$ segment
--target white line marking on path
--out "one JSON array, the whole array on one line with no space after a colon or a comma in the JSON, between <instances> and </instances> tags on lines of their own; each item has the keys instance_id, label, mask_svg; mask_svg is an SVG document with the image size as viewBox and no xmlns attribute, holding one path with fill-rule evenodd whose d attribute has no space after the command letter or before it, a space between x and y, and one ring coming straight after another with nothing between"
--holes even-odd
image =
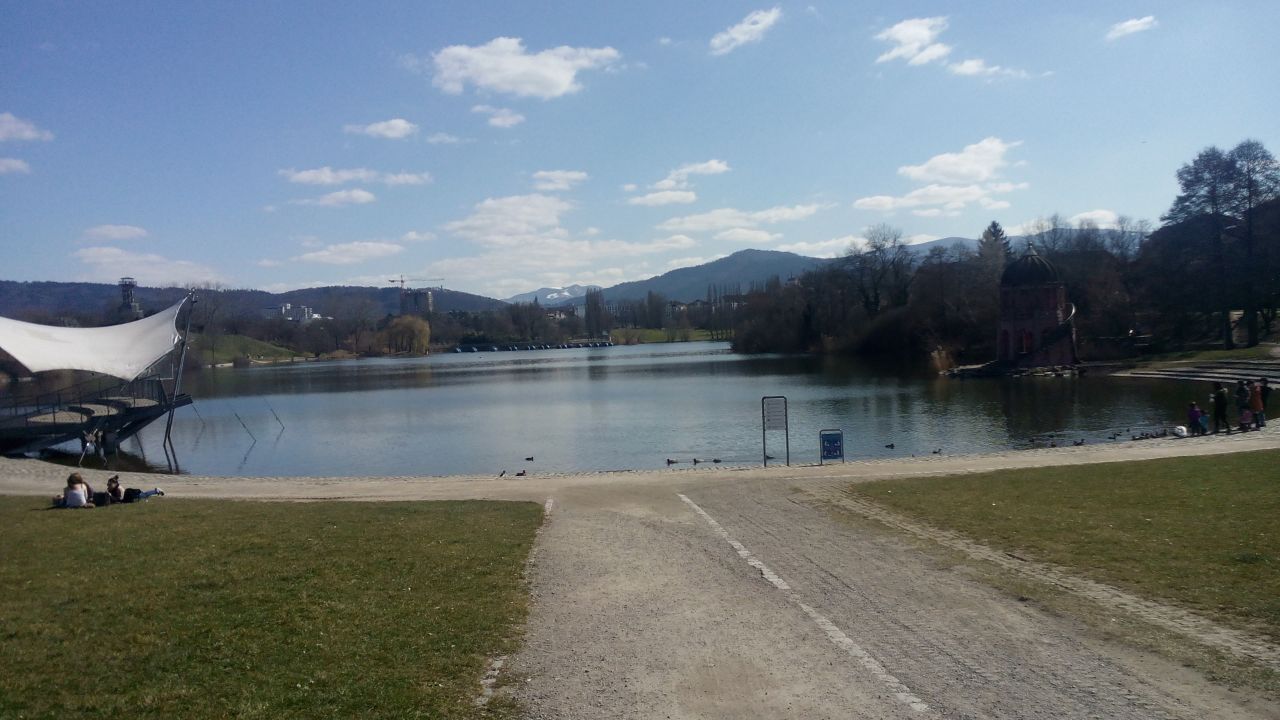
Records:
<instances>
[{"instance_id":1,"label":"white line marking on path","mask_svg":"<svg viewBox=\"0 0 1280 720\"><path fill-rule=\"evenodd\" d=\"M548 497L544 505L544 515L549 516L551 513L554 506L554 498Z\"/></svg>"},{"instance_id":2,"label":"white line marking on path","mask_svg":"<svg viewBox=\"0 0 1280 720\"><path fill-rule=\"evenodd\" d=\"M791 587L744 546L730 536L726 530L704 510L685 495L677 494L680 499L688 505L709 524L715 533L725 539L750 566L759 570L764 578L782 592L787 599L798 606L826 635L832 643L849 654L892 692L895 698L917 712L927 712L931 707L912 692L907 686L894 676L873 656L855 642L822 613L800 600Z\"/></svg>"}]
</instances>

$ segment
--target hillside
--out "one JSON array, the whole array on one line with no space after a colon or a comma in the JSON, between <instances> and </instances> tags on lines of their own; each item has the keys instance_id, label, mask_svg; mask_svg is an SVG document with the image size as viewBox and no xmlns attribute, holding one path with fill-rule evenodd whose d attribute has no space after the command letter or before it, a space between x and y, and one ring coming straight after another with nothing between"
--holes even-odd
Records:
<instances>
[{"instance_id":1,"label":"hillside","mask_svg":"<svg viewBox=\"0 0 1280 720\"><path fill-rule=\"evenodd\" d=\"M588 291L601 289L598 285L575 285L558 288L544 287L534 291L519 294L505 299L504 302L511 304L517 304L530 303L536 301L543 306L553 306L580 303Z\"/></svg>"},{"instance_id":2,"label":"hillside","mask_svg":"<svg viewBox=\"0 0 1280 720\"><path fill-rule=\"evenodd\" d=\"M827 260L778 251L748 249L737 252L727 257L697 266L677 269L646 280L623 283L603 290L606 301L643 299L648 292L655 292L671 300L686 302L706 298L708 287L739 287L745 292L753 284L764 284L770 277L777 276L784 281L825 264Z\"/></svg>"},{"instance_id":3,"label":"hillside","mask_svg":"<svg viewBox=\"0 0 1280 720\"><path fill-rule=\"evenodd\" d=\"M36 319L45 319L74 314L96 314L114 310L120 303L120 292L116 284L65 282L24 282L0 280L0 316ZM267 308L287 303L312 307L320 315L339 316L352 308L371 303L377 315L397 312L399 307L399 289L394 287L382 288L342 286L332 286L273 293L257 290L230 289L215 291L220 312L230 314L255 313ZM505 305L501 301L473 294L437 288L433 293L437 311L446 312L455 310L470 311L494 309ZM168 307L185 295L186 289L137 287L134 296L146 312Z\"/></svg>"}]
</instances>

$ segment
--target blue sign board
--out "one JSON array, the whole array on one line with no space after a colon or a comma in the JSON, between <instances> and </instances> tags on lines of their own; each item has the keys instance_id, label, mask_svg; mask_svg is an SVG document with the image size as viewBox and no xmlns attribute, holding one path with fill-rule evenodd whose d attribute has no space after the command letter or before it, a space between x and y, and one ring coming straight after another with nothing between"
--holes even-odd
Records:
<instances>
[{"instance_id":1,"label":"blue sign board","mask_svg":"<svg viewBox=\"0 0 1280 720\"><path fill-rule=\"evenodd\" d=\"M843 431L836 429L826 429L819 432L820 450L820 463L829 460L839 460L843 462L845 458L843 446Z\"/></svg>"}]
</instances>

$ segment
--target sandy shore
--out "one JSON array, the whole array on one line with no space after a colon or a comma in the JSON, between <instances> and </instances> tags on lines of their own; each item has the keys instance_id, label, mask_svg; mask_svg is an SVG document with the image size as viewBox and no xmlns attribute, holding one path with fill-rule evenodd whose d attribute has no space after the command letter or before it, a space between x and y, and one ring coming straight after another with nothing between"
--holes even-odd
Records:
<instances>
[{"instance_id":1,"label":"sandy shore","mask_svg":"<svg viewBox=\"0 0 1280 720\"><path fill-rule=\"evenodd\" d=\"M936 456L841 463L820 466L722 467L539 475L534 468L528 477L456 476L324 476L256 477L120 473L123 486L146 488L159 486L180 497L270 500L368 500L504 499L541 501L555 492L598 485L618 488L636 486L673 488L769 479L781 481L846 479L852 481L922 475L946 475L1014 468L1097 463L1225 453L1280 448L1280 422L1263 431L1186 439L1170 438L972 455ZM0 494L51 495L60 490L71 468L38 460L0 458ZM80 470L95 489L114 473L99 470Z\"/></svg>"}]
</instances>

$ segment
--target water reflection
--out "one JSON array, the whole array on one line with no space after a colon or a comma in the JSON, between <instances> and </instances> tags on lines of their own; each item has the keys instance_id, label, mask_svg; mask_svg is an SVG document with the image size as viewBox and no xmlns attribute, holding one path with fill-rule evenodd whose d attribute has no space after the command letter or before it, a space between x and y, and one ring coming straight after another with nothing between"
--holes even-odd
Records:
<instances>
[{"instance_id":1,"label":"water reflection","mask_svg":"<svg viewBox=\"0 0 1280 720\"><path fill-rule=\"evenodd\" d=\"M849 458L979 452L1073 440L1104 441L1117 430L1174 423L1198 388L1173 383L1099 377L956 381L930 374L874 367L842 359L795 356L736 356L722 342L671 345L448 355L411 359L372 359L205 372L188 383L197 407L179 411L173 434L184 468L194 473L274 475L404 475L513 472L527 468L531 473L666 467L665 459L720 458L727 463L757 463L760 458L760 396L785 394L789 399L793 462L816 462L818 429L843 428ZM143 442L159 456L159 436L149 427Z\"/></svg>"}]
</instances>

